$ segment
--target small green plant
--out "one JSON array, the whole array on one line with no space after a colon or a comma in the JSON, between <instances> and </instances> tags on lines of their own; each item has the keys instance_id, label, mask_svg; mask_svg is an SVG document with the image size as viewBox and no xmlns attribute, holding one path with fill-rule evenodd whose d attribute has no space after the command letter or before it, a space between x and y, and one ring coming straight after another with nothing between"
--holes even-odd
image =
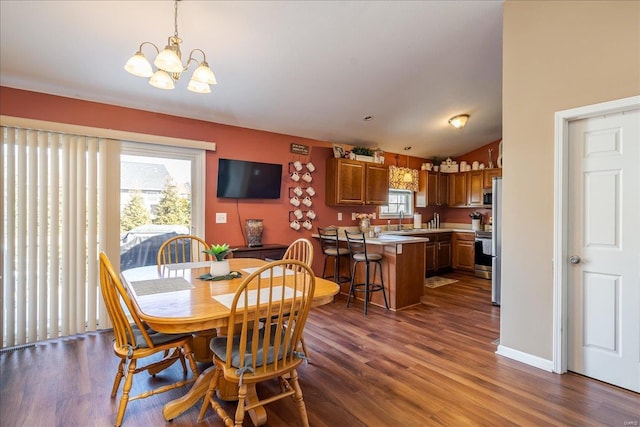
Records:
<instances>
[{"instance_id":1,"label":"small green plant","mask_svg":"<svg viewBox=\"0 0 640 427\"><path fill-rule=\"evenodd\" d=\"M227 243L220 245L216 244L205 250L202 252L208 254L215 257L217 261L221 261L235 249L230 249Z\"/></svg>"},{"instance_id":2,"label":"small green plant","mask_svg":"<svg viewBox=\"0 0 640 427\"><path fill-rule=\"evenodd\" d=\"M352 153L356 155L373 156L374 152L370 149L365 147L354 147L351 151Z\"/></svg>"}]
</instances>

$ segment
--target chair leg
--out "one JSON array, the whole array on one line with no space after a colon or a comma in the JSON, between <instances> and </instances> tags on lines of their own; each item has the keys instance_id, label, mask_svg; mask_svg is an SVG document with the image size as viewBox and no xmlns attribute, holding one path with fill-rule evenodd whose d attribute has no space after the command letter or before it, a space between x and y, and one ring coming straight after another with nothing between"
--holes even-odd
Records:
<instances>
[{"instance_id":1,"label":"chair leg","mask_svg":"<svg viewBox=\"0 0 640 427\"><path fill-rule=\"evenodd\" d=\"M369 274L370 272L370 263L367 261L365 261L365 276L364 297L364 315L367 315L367 307L370 296L369 290L370 284Z\"/></svg>"},{"instance_id":2,"label":"chair leg","mask_svg":"<svg viewBox=\"0 0 640 427\"><path fill-rule=\"evenodd\" d=\"M235 419L235 426L242 427L245 414L245 409L244 409L247 392L247 384L243 384L239 387L238 398L238 405L236 410Z\"/></svg>"},{"instance_id":3,"label":"chair leg","mask_svg":"<svg viewBox=\"0 0 640 427\"><path fill-rule=\"evenodd\" d=\"M295 369L291 371L291 375L290 386L294 389L295 393L292 397L296 403L299 410L303 426L309 427L308 416L303 398L302 391L298 381L298 377L297 370Z\"/></svg>"},{"instance_id":4,"label":"chair leg","mask_svg":"<svg viewBox=\"0 0 640 427\"><path fill-rule=\"evenodd\" d=\"M121 381L124 375L124 370L125 360L126 359L122 358L118 366L112 389L111 398L115 397Z\"/></svg>"},{"instance_id":5,"label":"chair leg","mask_svg":"<svg viewBox=\"0 0 640 427\"><path fill-rule=\"evenodd\" d=\"M136 369L137 359L132 359L129 363L128 370L123 388L123 393L121 397L118 409L116 421L115 426L120 427L122 423L129 399L129 394L132 386L133 378Z\"/></svg>"},{"instance_id":6,"label":"chair leg","mask_svg":"<svg viewBox=\"0 0 640 427\"><path fill-rule=\"evenodd\" d=\"M387 299L386 294L383 277L382 266L383 265L379 262L377 262L378 266L379 264L380 278L381 283L383 296L385 305L387 312L389 309L389 307Z\"/></svg>"},{"instance_id":7,"label":"chair leg","mask_svg":"<svg viewBox=\"0 0 640 427\"><path fill-rule=\"evenodd\" d=\"M323 279L326 278L326 270L328 257L329 256L325 255L323 266L322 277Z\"/></svg>"},{"instance_id":8,"label":"chair leg","mask_svg":"<svg viewBox=\"0 0 640 427\"><path fill-rule=\"evenodd\" d=\"M218 385L219 379L221 375L221 371L216 368L216 370L205 395L201 409L197 421L200 422L202 421L210 403L212 399L216 389Z\"/></svg>"},{"instance_id":9,"label":"chair leg","mask_svg":"<svg viewBox=\"0 0 640 427\"><path fill-rule=\"evenodd\" d=\"M357 266L357 262L354 262L351 277L349 293L348 292L346 307L349 307L350 299L350 298L353 293L354 299L356 299L355 288L354 284L355 276L355 271Z\"/></svg>"}]
</instances>

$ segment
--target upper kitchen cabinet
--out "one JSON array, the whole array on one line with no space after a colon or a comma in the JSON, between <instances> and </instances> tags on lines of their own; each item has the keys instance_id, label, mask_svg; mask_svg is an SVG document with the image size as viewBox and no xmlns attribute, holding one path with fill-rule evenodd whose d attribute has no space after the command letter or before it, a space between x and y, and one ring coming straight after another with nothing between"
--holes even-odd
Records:
<instances>
[{"instance_id":1,"label":"upper kitchen cabinet","mask_svg":"<svg viewBox=\"0 0 640 427\"><path fill-rule=\"evenodd\" d=\"M486 169L484 170L475 170L466 172L452 173L448 174L449 182L448 188L449 194L448 202L450 207L484 207L483 194L483 190L492 187L492 178L496 176L501 176L502 169Z\"/></svg>"},{"instance_id":2,"label":"upper kitchen cabinet","mask_svg":"<svg viewBox=\"0 0 640 427\"><path fill-rule=\"evenodd\" d=\"M345 205L386 205L388 201L389 184L388 167L382 164L364 162L342 158L328 158L326 165L326 186L325 201L328 206Z\"/></svg>"},{"instance_id":3,"label":"upper kitchen cabinet","mask_svg":"<svg viewBox=\"0 0 640 427\"><path fill-rule=\"evenodd\" d=\"M500 168L494 168L492 169L486 169L482 172L484 172L483 179L483 187L484 189L488 189L492 188L492 180L494 177L498 177L502 176L502 169Z\"/></svg>"},{"instance_id":4,"label":"upper kitchen cabinet","mask_svg":"<svg viewBox=\"0 0 640 427\"><path fill-rule=\"evenodd\" d=\"M468 183L467 192L467 206L474 207L483 206L483 196L484 170L474 170L476 171L465 172L468 174L467 179Z\"/></svg>"},{"instance_id":5,"label":"upper kitchen cabinet","mask_svg":"<svg viewBox=\"0 0 640 427\"><path fill-rule=\"evenodd\" d=\"M376 163L365 163L365 205L378 205L383 206L388 204L389 188L389 174L388 167L382 164Z\"/></svg>"},{"instance_id":6,"label":"upper kitchen cabinet","mask_svg":"<svg viewBox=\"0 0 640 427\"><path fill-rule=\"evenodd\" d=\"M448 205L448 186L449 176L443 173L421 170L419 173L419 188L416 194L415 203L416 207L439 206L444 206Z\"/></svg>"},{"instance_id":7,"label":"upper kitchen cabinet","mask_svg":"<svg viewBox=\"0 0 640 427\"><path fill-rule=\"evenodd\" d=\"M467 184L467 172L462 172L460 173L452 173L448 174L448 205L451 207L467 207Z\"/></svg>"}]
</instances>

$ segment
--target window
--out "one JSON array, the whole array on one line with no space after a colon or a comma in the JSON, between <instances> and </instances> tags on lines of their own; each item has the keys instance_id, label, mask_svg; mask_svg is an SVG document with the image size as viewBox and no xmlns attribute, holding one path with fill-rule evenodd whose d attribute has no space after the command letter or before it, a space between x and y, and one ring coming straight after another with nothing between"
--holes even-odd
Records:
<instances>
[{"instance_id":1,"label":"window","mask_svg":"<svg viewBox=\"0 0 640 427\"><path fill-rule=\"evenodd\" d=\"M204 238L204 201L203 191L204 151L190 148L172 147L127 142L122 144L120 170L120 269L124 270L137 267L156 264L158 249L165 240L179 234L193 234Z\"/></svg>"},{"instance_id":2,"label":"window","mask_svg":"<svg viewBox=\"0 0 640 427\"><path fill-rule=\"evenodd\" d=\"M390 189L388 198L389 202L388 206L381 206L379 217L382 218L397 218L400 216L400 212L403 212L405 216L413 215L413 192L408 190L404 190Z\"/></svg>"}]
</instances>

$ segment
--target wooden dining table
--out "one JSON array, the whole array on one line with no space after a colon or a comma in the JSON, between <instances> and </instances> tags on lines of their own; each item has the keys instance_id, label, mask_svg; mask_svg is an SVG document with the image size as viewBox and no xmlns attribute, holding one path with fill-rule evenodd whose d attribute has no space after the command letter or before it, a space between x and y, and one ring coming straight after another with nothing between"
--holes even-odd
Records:
<instances>
[{"instance_id":1,"label":"wooden dining table","mask_svg":"<svg viewBox=\"0 0 640 427\"><path fill-rule=\"evenodd\" d=\"M260 259L239 258L230 260L230 269L241 273L241 277L227 280L202 280L198 278L209 272L208 263L195 263L171 264L160 267L154 265L126 270L121 273L121 279L130 296L138 316L153 329L162 333L190 333L195 335L227 326L230 309L226 303L246 277L267 262ZM215 371L215 366L211 366L202 372L185 395L164 405L163 414L165 420L171 420L191 408L205 395ZM331 281L317 277L312 306L318 306L331 302L339 290L338 285ZM266 412L261 406L249 414L256 426L266 423ZM257 401L255 387L248 391L247 399L252 402Z\"/></svg>"}]
</instances>

